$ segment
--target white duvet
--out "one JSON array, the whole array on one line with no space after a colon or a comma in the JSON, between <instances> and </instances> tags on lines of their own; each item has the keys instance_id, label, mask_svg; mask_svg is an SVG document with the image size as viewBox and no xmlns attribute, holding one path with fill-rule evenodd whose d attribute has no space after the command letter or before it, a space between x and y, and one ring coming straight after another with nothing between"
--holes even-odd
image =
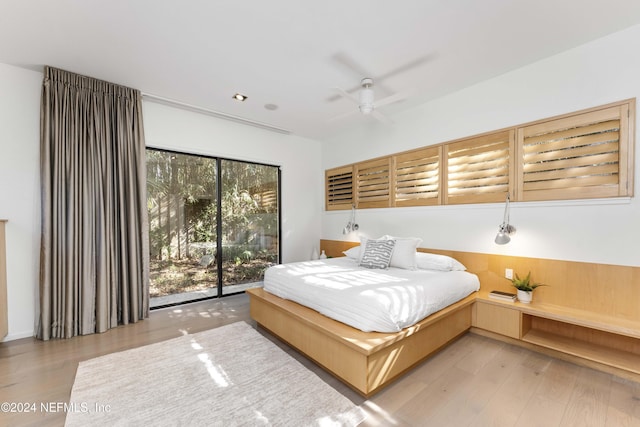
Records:
<instances>
[{"instance_id":1,"label":"white duvet","mask_svg":"<svg viewBox=\"0 0 640 427\"><path fill-rule=\"evenodd\" d=\"M465 271L408 270L396 268L385 270L361 268L353 259L343 257L278 265L266 270L264 280L264 290L285 299L291 300L320 312L324 315L364 331L397 332L458 301L480 288L477 276Z\"/></svg>"}]
</instances>

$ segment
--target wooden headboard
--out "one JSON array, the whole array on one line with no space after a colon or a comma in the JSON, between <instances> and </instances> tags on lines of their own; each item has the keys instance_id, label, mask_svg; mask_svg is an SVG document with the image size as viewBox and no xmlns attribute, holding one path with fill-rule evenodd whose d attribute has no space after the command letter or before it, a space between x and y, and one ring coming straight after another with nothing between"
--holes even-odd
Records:
<instances>
[{"instance_id":1,"label":"wooden headboard","mask_svg":"<svg viewBox=\"0 0 640 427\"><path fill-rule=\"evenodd\" d=\"M522 277L531 271L533 281L550 285L536 289L534 299L541 303L581 310L599 315L640 322L640 310L637 305L640 300L640 267L625 266L509 256L490 254L419 248L419 251L451 256L466 266L469 271L479 276L482 291L496 290L511 291L515 290L504 276L507 267ZM344 256L342 252L354 246L358 246L360 242L351 242L332 240L320 240L320 248L330 257Z\"/></svg>"}]
</instances>

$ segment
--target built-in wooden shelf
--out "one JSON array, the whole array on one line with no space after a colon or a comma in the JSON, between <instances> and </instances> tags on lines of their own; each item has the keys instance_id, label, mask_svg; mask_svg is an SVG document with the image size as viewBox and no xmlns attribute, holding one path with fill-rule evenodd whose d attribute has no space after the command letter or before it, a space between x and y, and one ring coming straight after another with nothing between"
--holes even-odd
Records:
<instances>
[{"instance_id":1,"label":"built-in wooden shelf","mask_svg":"<svg viewBox=\"0 0 640 427\"><path fill-rule=\"evenodd\" d=\"M489 298L487 291L479 291L476 299L488 304L511 307L518 310L523 313L535 316L572 324L603 331L640 339L640 322L596 313L588 311L548 304L543 304L535 302L529 304L525 304L518 302L511 302L498 300Z\"/></svg>"},{"instance_id":2,"label":"built-in wooden shelf","mask_svg":"<svg viewBox=\"0 0 640 427\"><path fill-rule=\"evenodd\" d=\"M631 372L636 374L640 374L640 355L620 349L598 344L591 342L579 340L560 335L539 330L531 330L522 337L523 341L595 362Z\"/></svg>"},{"instance_id":3,"label":"built-in wooden shelf","mask_svg":"<svg viewBox=\"0 0 640 427\"><path fill-rule=\"evenodd\" d=\"M533 304L527 307L527 305L518 303L522 312L527 314L581 326L589 328L640 339L640 323L621 318L602 315L586 311L546 304Z\"/></svg>"},{"instance_id":4,"label":"built-in wooden shelf","mask_svg":"<svg viewBox=\"0 0 640 427\"><path fill-rule=\"evenodd\" d=\"M485 291L477 294L473 323L476 328L548 349L630 373L640 375L640 323L625 319L611 317L576 309L545 304L510 302L490 299Z\"/></svg>"}]
</instances>

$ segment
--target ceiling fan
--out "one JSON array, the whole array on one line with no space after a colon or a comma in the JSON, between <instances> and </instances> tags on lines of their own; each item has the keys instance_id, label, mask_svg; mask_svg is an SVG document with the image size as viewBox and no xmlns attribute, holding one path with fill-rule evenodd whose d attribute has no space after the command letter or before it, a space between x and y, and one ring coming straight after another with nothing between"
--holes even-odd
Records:
<instances>
[{"instance_id":1,"label":"ceiling fan","mask_svg":"<svg viewBox=\"0 0 640 427\"><path fill-rule=\"evenodd\" d=\"M407 92L399 93L376 100L375 97L373 87L374 83L372 78L365 77L361 81L361 89L360 89L357 97L340 88L334 88L341 96L352 101L357 105L360 112L364 115L370 115L381 122L388 123L393 123L390 119L378 111L376 108L406 99L408 96ZM357 111L352 111L333 118L332 120L339 119L355 113Z\"/></svg>"}]
</instances>

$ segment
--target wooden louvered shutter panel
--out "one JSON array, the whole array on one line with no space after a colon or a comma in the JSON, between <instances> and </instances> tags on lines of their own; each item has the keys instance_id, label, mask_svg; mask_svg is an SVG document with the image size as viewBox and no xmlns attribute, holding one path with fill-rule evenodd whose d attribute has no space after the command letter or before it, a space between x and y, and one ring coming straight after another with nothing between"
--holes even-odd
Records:
<instances>
[{"instance_id":1,"label":"wooden louvered shutter panel","mask_svg":"<svg viewBox=\"0 0 640 427\"><path fill-rule=\"evenodd\" d=\"M521 171L518 175L518 198L522 201L615 197L629 194L627 162L628 162L628 103L617 106L588 112L525 127L518 130L519 154Z\"/></svg>"},{"instance_id":2,"label":"wooden louvered shutter panel","mask_svg":"<svg viewBox=\"0 0 640 427\"><path fill-rule=\"evenodd\" d=\"M326 170L325 173L326 205L326 210L338 210L351 209L353 202L354 204L353 191L353 166L347 166Z\"/></svg>"},{"instance_id":3,"label":"wooden louvered shutter panel","mask_svg":"<svg viewBox=\"0 0 640 427\"><path fill-rule=\"evenodd\" d=\"M391 157L359 163L356 166L355 177L356 175L356 206L359 208L368 208L389 207L391 198L390 192L391 188L391 167L390 169Z\"/></svg>"},{"instance_id":4,"label":"wooden louvered shutter panel","mask_svg":"<svg viewBox=\"0 0 640 427\"><path fill-rule=\"evenodd\" d=\"M394 201L394 206L415 206L436 205L440 203L440 191L439 187L440 175L440 166L441 146L413 151L398 155L394 157L394 180L395 184Z\"/></svg>"},{"instance_id":5,"label":"wooden louvered shutter panel","mask_svg":"<svg viewBox=\"0 0 640 427\"><path fill-rule=\"evenodd\" d=\"M446 163L446 181L445 204L452 204L495 202L504 201L507 193L511 191L510 184L513 180L513 169L510 165L510 159L513 148L515 134L513 130L508 130L453 143L444 146Z\"/></svg>"},{"instance_id":6,"label":"wooden louvered shutter panel","mask_svg":"<svg viewBox=\"0 0 640 427\"><path fill-rule=\"evenodd\" d=\"M258 201L260 209L263 209L269 211L274 211L277 207L278 198L277 197L277 190L269 187L274 187L275 185L268 185L262 186L264 187L255 193L259 196Z\"/></svg>"}]
</instances>

